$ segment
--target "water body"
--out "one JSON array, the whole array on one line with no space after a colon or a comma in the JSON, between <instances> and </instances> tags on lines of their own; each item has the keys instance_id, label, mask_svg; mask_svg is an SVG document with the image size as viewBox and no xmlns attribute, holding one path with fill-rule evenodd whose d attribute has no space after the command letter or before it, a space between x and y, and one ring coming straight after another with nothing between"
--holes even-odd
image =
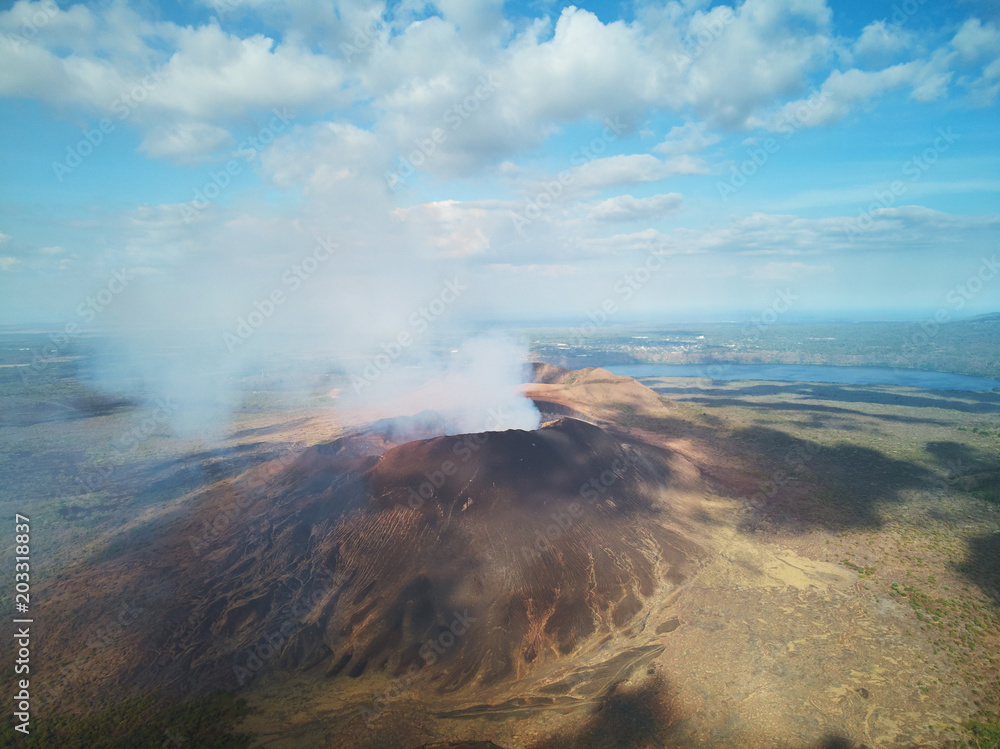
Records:
<instances>
[{"instance_id":1,"label":"water body","mask_svg":"<svg viewBox=\"0 0 1000 749\"><path fill-rule=\"evenodd\" d=\"M604 368L615 374L639 379L654 377L700 377L723 381L751 380L789 382L815 382L858 385L889 385L906 386L937 390L989 391L1000 387L1000 380L944 372L868 367L846 367L813 365L695 364L612 364Z\"/></svg>"}]
</instances>

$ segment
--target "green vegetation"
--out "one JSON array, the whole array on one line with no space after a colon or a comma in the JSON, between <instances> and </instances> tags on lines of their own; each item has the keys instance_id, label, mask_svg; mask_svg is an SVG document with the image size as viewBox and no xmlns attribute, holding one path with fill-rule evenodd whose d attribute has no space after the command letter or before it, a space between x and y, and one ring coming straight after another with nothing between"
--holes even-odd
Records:
<instances>
[{"instance_id":1,"label":"green vegetation","mask_svg":"<svg viewBox=\"0 0 1000 749\"><path fill-rule=\"evenodd\" d=\"M202 749L244 749L250 746L251 739L248 735L232 732L233 725L250 712L245 701L227 693L216 693L166 707L158 706L154 698L127 699L115 705L87 715L69 714L33 719L29 737L15 730L10 720L5 721L0 732L0 747L17 747L27 749L137 749L186 746Z\"/></svg>"},{"instance_id":2,"label":"green vegetation","mask_svg":"<svg viewBox=\"0 0 1000 749\"><path fill-rule=\"evenodd\" d=\"M980 480L977 486L970 492L975 496L991 503L1000 505L1000 473L994 473Z\"/></svg>"},{"instance_id":3,"label":"green vegetation","mask_svg":"<svg viewBox=\"0 0 1000 749\"><path fill-rule=\"evenodd\" d=\"M1000 379L1000 362L996 355L996 342L1000 337L1000 318L993 316L988 319L953 321L941 326L931 345L912 345L916 335L923 335L918 323L893 322L873 323L771 324L750 334L747 320L734 323L705 323L658 326L607 325L583 342L566 344L577 340L567 328L540 327L522 331L531 339L533 355L542 360L577 368L593 365L598 357L605 363L723 364L728 363L896 367L958 373Z\"/></svg>"},{"instance_id":4,"label":"green vegetation","mask_svg":"<svg viewBox=\"0 0 1000 749\"><path fill-rule=\"evenodd\" d=\"M1000 722L988 723L990 724L974 721L968 721L962 725L974 735L968 746L972 749L1000 749Z\"/></svg>"},{"instance_id":5,"label":"green vegetation","mask_svg":"<svg viewBox=\"0 0 1000 749\"><path fill-rule=\"evenodd\" d=\"M846 559L842 560L842 564L855 571L863 577L868 577L872 575L876 572L876 567L866 565L864 566L860 566L853 563Z\"/></svg>"}]
</instances>

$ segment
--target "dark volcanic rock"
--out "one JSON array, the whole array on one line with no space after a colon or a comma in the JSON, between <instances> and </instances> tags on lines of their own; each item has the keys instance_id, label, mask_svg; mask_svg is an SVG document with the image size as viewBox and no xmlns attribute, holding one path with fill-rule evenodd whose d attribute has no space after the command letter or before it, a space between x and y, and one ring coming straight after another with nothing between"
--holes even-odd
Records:
<instances>
[{"instance_id":1,"label":"dark volcanic rock","mask_svg":"<svg viewBox=\"0 0 1000 749\"><path fill-rule=\"evenodd\" d=\"M140 687L172 685L178 690L236 689L268 669L321 669L329 678L357 678L377 670L396 676L435 664L424 682L439 693L492 685L520 678L549 661L595 650L603 640L627 629L657 594L681 584L693 569L701 550L671 521L664 490L671 487L670 452L625 444L597 426L567 417L534 431L510 431L427 439L393 446L385 428L314 447L257 486L223 485L206 494L198 511L143 554L156 562L132 565L132 584L154 597L161 633L131 644L128 680ZM221 530L193 554L190 541L221 508L239 507Z\"/></svg>"},{"instance_id":2,"label":"dark volcanic rock","mask_svg":"<svg viewBox=\"0 0 1000 749\"><path fill-rule=\"evenodd\" d=\"M490 741L472 741L470 742L454 742L442 743L424 744L416 749L504 749Z\"/></svg>"}]
</instances>

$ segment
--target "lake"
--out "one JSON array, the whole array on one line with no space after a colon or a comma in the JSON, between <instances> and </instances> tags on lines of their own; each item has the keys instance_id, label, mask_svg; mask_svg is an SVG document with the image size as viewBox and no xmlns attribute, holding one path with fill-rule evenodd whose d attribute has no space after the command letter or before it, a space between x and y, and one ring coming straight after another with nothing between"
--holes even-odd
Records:
<instances>
[{"instance_id":1,"label":"lake","mask_svg":"<svg viewBox=\"0 0 1000 749\"><path fill-rule=\"evenodd\" d=\"M603 368L615 374L639 379L654 377L700 377L723 381L747 380L793 382L815 382L860 385L891 385L915 387L936 390L989 391L1000 386L1000 380L942 372L871 367L846 367L811 365L699 364L613 364Z\"/></svg>"}]
</instances>

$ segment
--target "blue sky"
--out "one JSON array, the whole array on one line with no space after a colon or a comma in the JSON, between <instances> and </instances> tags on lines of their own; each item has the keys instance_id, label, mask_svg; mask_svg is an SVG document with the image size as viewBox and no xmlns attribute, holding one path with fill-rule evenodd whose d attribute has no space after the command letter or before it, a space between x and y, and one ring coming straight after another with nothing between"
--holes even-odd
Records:
<instances>
[{"instance_id":1,"label":"blue sky","mask_svg":"<svg viewBox=\"0 0 1000 749\"><path fill-rule=\"evenodd\" d=\"M229 329L323 237L335 238L338 252L287 304L274 330L319 327L330 345L362 350L392 333L450 277L473 288L449 311L460 319L581 319L610 297L618 279L654 255L664 268L622 305L621 319L668 322L753 316L785 290L798 298L787 318L922 318L944 308L957 317L1000 309L1000 280L987 280L959 311L947 301L950 291L990 266L1000 231L997 97L1000 86L1000 23L996 2L835 2L800 0L569 3L444 0L437 2L190 0L178 3L20 1L0 13L0 323L77 322L79 306L125 267L134 279L89 325L126 327L185 325L218 333Z\"/></svg>"}]
</instances>

